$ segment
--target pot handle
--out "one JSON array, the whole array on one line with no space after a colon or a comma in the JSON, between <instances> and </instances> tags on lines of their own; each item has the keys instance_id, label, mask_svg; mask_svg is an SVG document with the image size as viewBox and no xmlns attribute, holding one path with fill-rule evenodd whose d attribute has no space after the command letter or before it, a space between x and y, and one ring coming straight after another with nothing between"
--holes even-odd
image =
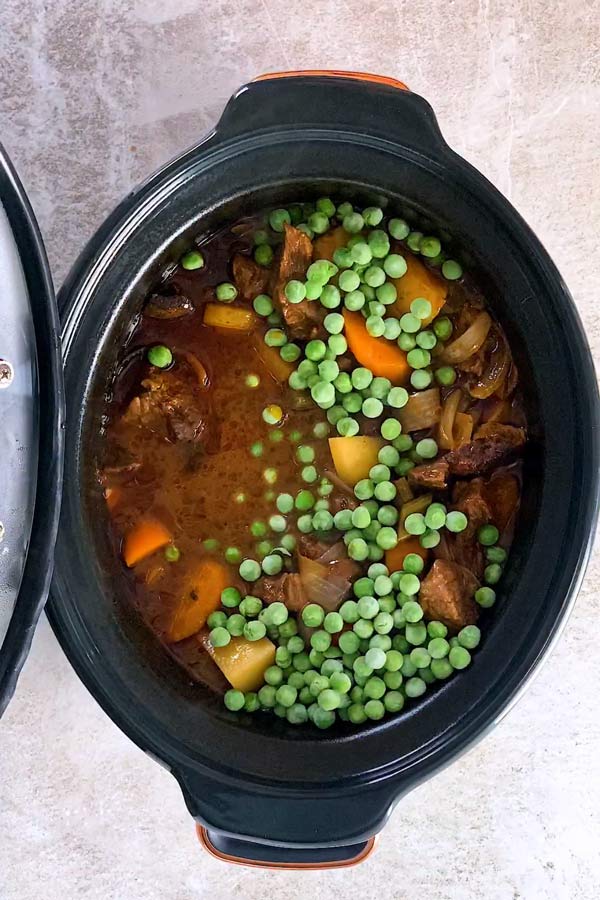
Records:
<instances>
[{"instance_id":1,"label":"pot handle","mask_svg":"<svg viewBox=\"0 0 600 900\"><path fill-rule=\"evenodd\" d=\"M383 782L334 795L320 793L318 789L288 790L232 781L225 777L217 779L209 773L186 769L174 772L182 790L187 807L196 821L198 836L204 848L214 856L229 862L255 866L283 868L316 868L348 866L364 860L373 849L376 834L382 829L398 796L399 783Z\"/></svg>"},{"instance_id":2,"label":"pot handle","mask_svg":"<svg viewBox=\"0 0 600 900\"><path fill-rule=\"evenodd\" d=\"M374 850L376 840L374 836L358 843L333 847L313 848L281 847L242 840L211 831L198 824L196 828L198 837L203 848L213 857L227 863L256 868L267 868L273 870L315 870L351 867L367 859Z\"/></svg>"},{"instance_id":3,"label":"pot handle","mask_svg":"<svg viewBox=\"0 0 600 900\"><path fill-rule=\"evenodd\" d=\"M355 72L309 70L265 74L240 88L227 104L214 134L216 142L248 136L262 131L321 130L347 135L350 140L358 135L369 135L434 155L446 147L431 106L423 98L413 93L400 81L383 76Z\"/></svg>"}]
</instances>

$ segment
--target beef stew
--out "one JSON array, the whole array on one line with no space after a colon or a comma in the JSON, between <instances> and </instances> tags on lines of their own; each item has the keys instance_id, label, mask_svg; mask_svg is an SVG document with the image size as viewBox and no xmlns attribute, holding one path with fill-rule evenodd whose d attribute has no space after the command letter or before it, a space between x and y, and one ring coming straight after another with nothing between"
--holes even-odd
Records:
<instances>
[{"instance_id":1,"label":"beef stew","mask_svg":"<svg viewBox=\"0 0 600 900\"><path fill-rule=\"evenodd\" d=\"M478 614L494 603L518 510L521 479L519 456L528 437L516 370L506 337L471 278L443 250L441 241L374 207L361 211L323 197L316 205L300 203L248 217L187 252L176 269L150 291L116 373L97 473L140 617L193 679L223 694L229 710L272 711L294 723L329 727L338 717L355 725L400 711L405 703L469 664L480 637Z\"/></svg>"}]
</instances>

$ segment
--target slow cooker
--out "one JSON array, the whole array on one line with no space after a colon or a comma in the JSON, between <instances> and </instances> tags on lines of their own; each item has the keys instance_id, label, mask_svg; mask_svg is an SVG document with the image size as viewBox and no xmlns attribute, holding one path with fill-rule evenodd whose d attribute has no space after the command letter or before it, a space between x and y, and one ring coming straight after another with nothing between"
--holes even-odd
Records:
<instances>
[{"instance_id":1,"label":"slow cooker","mask_svg":"<svg viewBox=\"0 0 600 900\"><path fill-rule=\"evenodd\" d=\"M53 575L47 611L54 631L81 680L115 723L176 777L206 848L230 861L273 866L341 866L364 859L394 805L409 790L467 749L507 712L559 634L577 592L589 553L598 506L598 395L592 360L577 313L561 276L528 226L493 186L445 143L429 103L390 79L339 71L271 74L241 88L229 102L214 130L127 196L86 246L58 295L60 325L43 248L29 204L5 154L0 161L0 253L5 301L0 313L0 400L3 428L0 588L5 595L0 670L0 703L8 703ZM327 194L396 209L452 238L454 251L474 272L508 334L521 376L532 437L526 460L522 510L503 593L472 667L434 690L425 702L398 717L355 730L323 734L256 717L241 722L200 686L192 686L119 601L105 522L94 492L88 454L99 434L104 400L119 349L149 287L192 240L252 210Z\"/></svg>"}]
</instances>

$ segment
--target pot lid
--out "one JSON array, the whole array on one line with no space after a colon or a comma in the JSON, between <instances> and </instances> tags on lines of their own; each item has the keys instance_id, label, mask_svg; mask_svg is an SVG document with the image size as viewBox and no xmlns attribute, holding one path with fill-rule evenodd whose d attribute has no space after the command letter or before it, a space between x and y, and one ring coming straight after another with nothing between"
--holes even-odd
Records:
<instances>
[{"instance_id":1,"label":"pot lid","mask_svg":"<svg viewBox=\"0 0 600 900\"><path fill-rule=\"evenodd\" d=\"M37 224L26 195L5 151L0 144L0 716L14 692L18 675L28 653L36 624L48 594L60 507L63 457L63 383L57 308L46 256Z\"/></svg>"}]
</instances>

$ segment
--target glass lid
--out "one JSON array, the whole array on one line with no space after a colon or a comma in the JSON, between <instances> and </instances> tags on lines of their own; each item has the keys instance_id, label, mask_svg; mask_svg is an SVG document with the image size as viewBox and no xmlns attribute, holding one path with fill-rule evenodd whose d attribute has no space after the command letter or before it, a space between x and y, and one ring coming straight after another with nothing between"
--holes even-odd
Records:
<instances>
[{"instance_id":1,"label":"glass lid","mask_svg":"<svg viewBox=\"0 0 600 900\"><path fill-rule=\"evenodd\" d=\"M59 514L62 471L62 375L57 311L47 262L36 222L22 187L0 144L0 715L12 696L18 675L29 649L35 625L47 597Z\"/></svg>"}]
</instances>

